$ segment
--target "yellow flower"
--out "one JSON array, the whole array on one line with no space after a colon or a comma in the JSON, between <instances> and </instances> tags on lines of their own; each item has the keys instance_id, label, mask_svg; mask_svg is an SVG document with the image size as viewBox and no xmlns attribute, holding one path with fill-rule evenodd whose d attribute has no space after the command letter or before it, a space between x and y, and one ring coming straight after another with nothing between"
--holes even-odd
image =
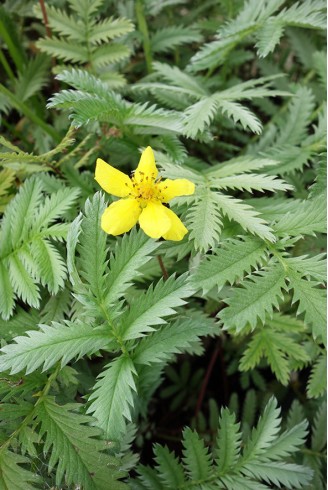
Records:
<instances>
[{"instance_id":1,"label":"yellow flower","mask_svg":"<svg viewBox=\"0 0 328 490\"><path fill-rule=\"evenodd\" d=\"M106 192L123 199L113 202L104 212L101 219L101 227L107 234L119 235L128 231L139 221L140 226L147 235L155 239L162 237L167 240L180 241L188 231L176 214L165 206L163 204L178 196L194 194L195 185L187 179L178 179L174 180L157 178L158 173L152 148L148 146L142 154L137 168L132 178L98 158L95 173L95 179Z\"/></svg>"}]
</instances>

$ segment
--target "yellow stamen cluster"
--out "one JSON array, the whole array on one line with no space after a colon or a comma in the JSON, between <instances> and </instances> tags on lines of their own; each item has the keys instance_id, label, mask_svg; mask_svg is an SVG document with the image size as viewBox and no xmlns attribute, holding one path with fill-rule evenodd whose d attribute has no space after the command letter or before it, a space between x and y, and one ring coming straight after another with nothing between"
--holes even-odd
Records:
<instances>
[{"instance_id":1,"label":"yellow stamen cluster","mask_svg":"<svg viewBox=\"0 0 328 490\"><path fill-rule=\"evenodd\" d=\"M154 173L145 176L144 173L139 171L141 178L137 179L135 173L131 176L132 188L128 195L138 200L139 204L143 209L147 204L147 202L152 201L159 201L163 202L164 198L162 195L162 189L157 185L161 182L162 178L160 176L157 180Z\"/></svg>"}]
</instances>

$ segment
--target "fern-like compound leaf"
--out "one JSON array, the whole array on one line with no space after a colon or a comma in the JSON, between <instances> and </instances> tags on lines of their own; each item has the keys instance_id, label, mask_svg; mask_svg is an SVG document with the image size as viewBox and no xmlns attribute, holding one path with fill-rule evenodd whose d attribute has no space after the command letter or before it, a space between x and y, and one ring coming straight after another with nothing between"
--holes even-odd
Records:
<instances>
[{"instance_id":1,"label":"fern-like compound leaf","mask_svg":"<svg viewBox=\"0 0 328 490\"><path fill-rule=\"evenodd\" d=\"M245 273L249 273L253 267L256 267L266 257L266 247L264 242L254 237L247 237L242 240L231 240L222 243L221 247L215 250L216 254L210 256L207 260L202 262L195 270L191 277L191 281L197 288L202 289L204 294L208 293L212 288L216 287L220 290L226 282L233 284L237 279L241 279Z\"/></svg>"},{"instance_id":2,"label":"fern-like compound leaf","mask_svg":"<svg viewBox=\"0 0 328 490\"><path fill-rule=\"evenodd\" d=\"M138 269L149 261L151 257L151 253L155 251L161 244L149 238L143 233L133 230L129 235L124 235L122 239L117 243L110 260L110 268L107 283L107 293L105 299L105 304L109 307L119 300L123 294L131 284L133 279L139 275Z\"/></svg>"},{"instance_id":3,"label":"fern-like compound leaf","mask_svg":"<svg viewBox=\"0 0 328 490\"><path fill-rule=\"evenodd\" d=\"M90 425L95 421L90 416L82 415L79 411L80 405L74 404L60 406L50 397L46 397L37 405L36 422L40 424L40 434L45 437L44 451L50 453L49 471L56 466L56 485L60 486L64 476L67 485L80 485L89 490L104 490L110 488L120 490L127 487L117 479L123 476L118 466L118 462L112 457L105 454L106 442L98 439L102 431Z\"/></svg>"},{"instance_id":4,"label":"fern-like compound leaf","mask_svg":"<svg viewBox=\"0 0 328 490\"><path fill-rule=\"evenodd\" d=\"M44 370L48 369L61 359L62 366L68 363L71 359L96 352L100 349L109 345L110 341L108 330L101 328L94 328L87 324L78 321L74 323L68 321L61 324L54 322L52 326L40 325L40 330L33 330L26 332L27 336L19 336L14 339L15 343L4 346L1 350L3 354L0 358L0 370L2 371L10 369L12 373L16 373L25 369L28 374L42 366Z\"/></svg>"},{"instance_id":5,"label":"fern-like compound leaf","mask_svg":"<svg viewBox=\"0 0 328 490\"><path fill-rule=\"evenodd\" d=\"M223 475L231 470L235 466L237 461L240 456L241 442L240 424L236 423L234 414L230 413L228 409L222 409L220 416L218 434L216 441L216 450L217 456L216 461L219 473Z\"/></svg>"},{"instance_id":6,"label":"fern-like compound leaf","mask_svg":"<svg viewBox=\"0 0 328 490\"><path fill-rule=\"evenodd\" d=\"M129 310L121 316L120 334L124 340L128 340L141 337L147 332L155 331L154 326L165 323L164 317L175 314L175 308L184 304L187 302L182 298L188 298L193 293L194 289L189 283L185 274L177 278L174 274L166 281L160 280L155 287L151 286L148 290L139 297L138 300L131 305Z\"/></svg>"},{"instance_id":7,"label":"fern-like compound leaf","mask_svg":"<svg viewBox=\"0 0 328 490\"><path fill-rule=\"evenodd\" d=\"M140 340L134 352L133 357L135 363L140 364L162 363L168 360L175 354L181 353L191 347L193 343L197 342L201 336L217 334L217 329L214 323L211 319L197 313L193 311L192 318L185 319L181 318L170 325L165 325L160 329Z\"/></svg>"},{"instance_id":8,"label":"fern-like compound leaf","mask_svg":"<svg viewBox=\"0 0 328 490\"><path fill-rule=\"evenodd\" d=\"M199 436L196 431L191 430L189 427L183 430L183 462L185 469L185 471L190 479L196 481L208 479L211 475L212 459L207 447L205 447L204 442Z\"/></svg>"},{"instance_id":9,"label":"fern-like compound leaf","mask_svg":"<svg viewBox=\"0 0 328 490\"><path fill-rule=\"evenodd\" d=\"M0 456L0 488L3 490L35 490L40 487L34 486L34 484L41 483L41 479L36 474L24 469L22 465L29 463L29 459L6 449L1 451Z\"/></svg>"},{"instance_id":10,"label":"fern-like compound leaf","mask_svg":"<svg viewBox=\"0 0 328 490\"><path fill-rule=\"evenodd\" d=\"M278 299L282 297L282 290L286 289L285 272L282 266L277 263L272 263L270 269L259 272L257 275L253 274L248 280L243 281L243 287L235 289L233 296L227 300L228 307L224 308L219 314L219 317L226 329L234 329L238 332L242 331L248 324L254 329L259 318L263 323L267 315L272 317L273 308L279 306Z\"/></svg>"},{"instance_id":11,"label":"fern-like compound leaf","mask_svg":"<svg viewBox=\"0 0 328 490\"><path fill-rule=\"evenodd\" d=\"M131 421L131 409L133 406L133 398L136 391L135 379L136 371L132 360L128 357L122 355L106 366L108 368L100 374L92 392L89 398L91 404L88 408L88 413L92 413L97 420L97 424L104 432L107 437L114 440L119 440L125 431L127 421Z\"/></svg>"}]
</instances>

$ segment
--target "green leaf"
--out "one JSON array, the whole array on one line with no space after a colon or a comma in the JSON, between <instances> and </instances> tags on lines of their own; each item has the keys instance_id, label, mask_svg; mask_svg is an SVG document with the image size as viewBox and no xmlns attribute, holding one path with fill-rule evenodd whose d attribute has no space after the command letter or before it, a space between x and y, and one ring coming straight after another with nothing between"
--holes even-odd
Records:
<instances>
[{"instance_id":1,"label":"green leaf","mask_svg":"<svg viewBox=\"0 0 328 490\"><path fill-rule=\"evenodd\" d=\"M299 447L305 444L308 433L308 424L307 420L303 420L303 421L295 425L290 429L283 432L269 447L264 454L271 460L277 460L281 458L287 458L291 454L297 451Z\"/></svg>"},{"instance_id":2,"label":"green leaf","mask_svg":"<svg viewBox=\"0 0 328 490\"><path fill-rule=\"evenodd\" d=\"M13 374L25 369L28 374L43 366L43 370L48 369L60 360L62 367L72 359L76 357L80 358L86 354L90 355L102 348L105 348L110 342L108 330L103 328L95 328L79 321L73 322L66 321L65 323L61 324L54 322L52 326L40 325L40 330L30 331L26 332L27 336L19 336L14 339L15 343L4 346L1 350L4 354L0 358L0 370L3 371L10 369Z\"/></svg>"},{"instance_id":3,"label":"green leaf","mask_svg":"<svg viewBox=\"0 0 328 490\"><path fill-rule=\"evenodd\" d=\"M190 26L186 27L182 26L177 26L173 25L173 26L166 27L156 30L151 39L151 48L154 53L168 52L175 49L179 46L190 43L194 43L202 41L202 37L198 30Z\"/></svg>"},{"instance_id":4,"label":"green leaf","mask_svg":"<svg viewBox=\"0 0 328 490\"><path fill-rule=\"evenodd\" d=\"M22 299L25 302L34 307L38 307L39 305L40 297L39 290L34 281L26 269L25 265L22 260L20 254L13 254L8 259L10 280L14 291L18 297Z\"/></svg>"},{"instance_id":5,"label":"green leaf","mask_svg":"<svg viewBox=\"0 0 328 490\"><path fill-rule=\"evenodd\" d=\"M160 472L160 476L163 481L168 488L178 488L185 483L184 472L180 465L178 459L174 455L174 453L171 453L166 446L164 448L158 444L154 444L154 452L158 470Z\"/></svg>"},{"instance_id":6,"label":"green leaf","mask_svg":"<svg viewBox=\"0 0 328 490\"><path fill-rule=\"evenodd\" d=\"M76 188L69 188L60 189L49 197L46 198L41 206L39 207L37 215L32 225L33 230L38 231L54 222L55 220L64 216L66 212L74 203L80 195L80 190Z\"/></svg>"},{"instance_id":7,"label":"green leaf","mask_svg":"<svg viewBox=\"0 0 328 490\"><path fill-rule=\"evenodd\" d=\"M92 402L86 413L92 413L98 422L98 425L109 439L120 440L125 430L126 422L131 420L131 410L134 405L133 397L136 390L135 379L136 371L132 360L128 357L122 355L106 366L106 370L100 374L89 399Z\"/></svg>"},{"instance_id":8,"label":"green leaf","mask_svg":"<svg viewBox=\"0 0 328 490\"><path fill-rule=\"evenodd\" d=\"M212 459L207 447L205 447L204 442L199 436L196 431L192 431L190 428L185 428L183 432L183 463L187 474L190 479L196 481L207 480L211 475Z\"/></svg>"},{"instance_id":9,"label":"green leaf","mask_svg":"<svg viewBox=\"0 0 328 490\"><path fill-rule=\"evenodd\" d=\"M247 108L236 102L226 100L222 100L219 104L220 111L225 115L233 120L234 124L240 122L244 130L249 129L254 133L260 134L262 130L262 125L260 121L254 113Z\"/></svg>"},{"instance_id":10,"label":"green leaf","mask_svg":"<svg viewBox=\"0 0 328 490\"><path fill-rule=\"evenodd\" d=\"M304 313L305 322L311 326L312 326L312 333L314 338L324 339L327 325L326 306L326 298L325 291L316 287L317 283L313 281L309 281L302 278L300 274L290 270L289 273L290 287L293 288L293 302L298 302L297 314Z\"/></svg>"},{"instance_id":11,"label":"green leaf","mask_svg":"<svg viewBox=\"0 0 328 490\"><path fill-rule=\"evenodd\" d=\"M240 429L240 423L236 423L235 418L235 414L230 413L228 409L222 409L220 414L218 434L216 441L216 451L217 457L216 461L220 475L220 476L230 472L235 465L240 455L241 436Z\"/></svg>"},{"instance_id":12,"label":"green leaf","mask_svg":"<svg viewBox=\"0 0 328 490\"><path fill-rule=\"evenodd\" d=\"M324 199L318 197L313 199L301 202L297 207L296 212L286 212L274 225L275 231L279 234L292 236L296 236L304 234L309 235L316 233L316 232L325 233L326 229L326 205Z\"/></svg>"},{"instance_id":13,"label":"green leaf","mask_svg":"<svg viewBox=\"0 0 328 490\"><path fill-rule=\"evenodd\" d=\"M295 464L276 462L253 462L246 465L243 471L247 475L254 477L257 479L262 479L268 483L278 486L284 485L283 486L288 489L303 489L312 479L313 473L310 469Z\"/></svg>"},{"instance_id":14,"label":"green leaf","mask_svg":"<svg viewBox=\"0 0 328 490\"><path fill-rule=\"evenodd\" d=\"M266 167L273 167L279 163L275 160L264 158L256 158L251 155L243 155L243 156L231 159L225 162L215 165L211 167L205 172L208 177L215 183L219 183L223 178L233 176L242 173L242 178L247 178L247 175L243 174L256 170L259 170ZM256 175L260 177L257 173Z\"/></svg>"},{"instance_id":15,"label":"green leaf","mask_svg":"<svg viewBox=\"0 0 328 490\"><path fill-rule=\"evenodd\" d=\"M278 408L276 399L272 397L266 406L263 413L260 418L256 428L253 429L250 436L246 442L242 458L243 466L247 463L264 453L277 438L281 421L280 414L280 408Z\"/></svg>"},{"instance_id":16,"label":"green leaf","mask_svg":"<svg viewBox=\"0 0 328 490\"><path fill-rule=\"evenodd\" d=\"M321 452L325 448L327 441L327 404L325 400L324 400L316 411L313 422L313 428L311 440L311 446L314 451Z\"/></svg>"},{"instance_id":17,"label":"green leaf","mask_svg":"<svg viewBox=\"0 0 328 490\"><path fill-rule=\"evenodd\" d=\"M123 340L128 340L138 338L143 336L145 332L150 332L154 330L153 326L165 323L163 317L171 315L176 313L175 308L186 303L183 299L192 296L194 289L188 282L186 273L177 278L174 274L165 281L161 280L157 283L155 287L151 286L148 290L139 297L138 300L131 305L129 310L121 316L120 334Z\"/></svg>"},{"instance_id":18,"label":"green leaf","mask_svg":"<svg viewBox=\"0 0 328 490\"><path fill-rule=\"evenodd\" d=\"M312 91L306 87L299 87L294 96L290 101L288 105L288 113L287 117L275 143L277 147L281 147L286 144L291 145L302 143L308 134L307 127L311 120L313 109L314 111L314 97Z\"/></svg>"},{"instance_id":19,"label":"green leaf","mask_svg":"<svg viewBox=\"0 0 328 490\"><path fill-rule=\"evenodd\" d=\"M27 100L34 95L40 92L46 83L48 78L50 61L48 57L40 54L30 59L25 67L24 71L19 75L16 86L16 94L19 99L23 101Z\"/></svg>"},{"instance_id":20,"label":"green leaf","mask_svg":"<svg viewBox=\"0 0 328 490\"><path fill-rule=\"evenodd\" d=\"M231 240L222 243L222 246L216 250L216 254L208 257L206 261L201 262L194 272L191 277L191 283L196 287L203 290L204 294L208 293L212 288L216 287L220 290L226 282L232 284L237 280L242 278L245 273L251 272L252 268L258 265L266 255L266 247L264 242L254 237L246 237L242 240Z\"/></svg>"},{"instance_id":21,"label":"green leaf","mask_svg":"<svg viewBox=\"0 0 328 490\"><path fill-rule=\"evenodd\" d=\"M271 242L275 242L275 237L271 231L271 228L267 225L266 221L259 217L259 213L253 208L239 199L236 199L230 196L219 193L215 193L215 201L221 210L229 219L237 222L247 231Z\"/></svg>"},{"instance_id":22,"label":"green leaf","mask_svg":"<svg viewBox=\"0 0 328 490\"><path fill-rule=\"evenodd\" d=\"M309 398L316 398L324 394L326 390L327 382L327 358L325 354L319 356L311 370L309 381L307 387L307 394Z\"/></svg>"},{"instance_id":23,"label":"green leaf","mask_svg":"<svg viewBox=\"0 0 328 490\"><path fill-rule=\"evenodd\" d=\"M243 174L237 175L229 176L217 179L211 179L211 187L214 187L218 189L226 189L228 188L244 190L251 192L255 190L263 192L266 190L269 191L274 192L278 190L285 191L294 189L293 187L282 180L275 177L263 174Z\"/></svg>"},{"instance_id":24,"label":"green leaf","mask_svg":"<svg viewBox=\"0 0 328 490\"><path fill-rule=\"evenodd\" d=\"M40 272L40 280L42 284L48 287L49 292L55 294L62 288L63 288L66 276L66 268L65 263L56 248L46 239L35 239L31 246L31 253L39 268Z\"/></svg>"},{"instance_id":25,"label":"green leaf","mask_svg":"<svg viewBox=\"0 0 328 490\"><path fill-rule=\"evenodd\" d=\"M256 34L257 42L255 46L257 47L257 52L260 58L264 58L270 53L274 51L274 49L279 42L283 34L284 30L284 26L283 22L275 17L269 19L262 28L258 30Z\"/></svg>"},{"instance_id":26,"label":"green leaf","mask_svg":"<svg viewBox=\"0 0 328 490\"><path fill-rule=\"evenodd\" d=\"M40 477L33 473L23 468L21 464L31 463L27 458L7 450L2 450L0 453L0 488L3 490L35 490L40 487L33 486L34 483L40 483L41 481Z\"/></svg>"},{"instance_id":27,"label":"green leaf","mask_svg":"<svg viewBox=\"0 0 328 490\"><path fill-rule=\"evenodd\" d=\"M100 304L103 300L106 292L106 288L105 284L107 279L107 250L106 241L107 235L101 228L101 217L106 207L105 200L103 194L99 192L93 196L92 200L87 200L85 204L85 214L82 220L79 235L79 244L77 248L80 258L78 265L81 277L85 280L91 293Z\"/></svg>"},{"instance_id":28,"label":"green leaf","mask_svg":"<svg viewBox=\"0 0 328 490\"><path fill-rule=\"evenodd\" d=\"M118 462L112 457L107 455L103 452L106 448L106 442L95 438L100 436L101 431L91 425L95 420L90 417L79 413L80 405L76 404L61 406L56 404L52 397L44 397L37 406L36 421L41 424L40 435L45 437L44 452L51 452L48 464L50 472L56 465L56 486L60 486L64 477L67 485L78 485L91 490L122 489L127 487L116 479L124 476L118 467Z\"/></svg>"},{"instance_id":29,"label":"green leaf","mask_svg":"<svg viewBox=\"0 0 328 490\"><path fill-rule=\"evenodd\" d=\"M180 353L190 348L194 342L197 342L201 336L215 334L217 330L212 320L194 311L191 319L181 318L170 325L164 327L140 340L134 352L133 357L134 362L142 364L163 363L171 359L174 354Z\"/></svg>"},{"instance_id":30,"label":"green leaf","mask_svg":"<svg viewBox=\"0 0 328 490\"><path fill-rule=\"evenodd\" d=\"M61 60L66 61L82 64L88 62L88 52L86 47L80 44L75 43L71 43L54 37L50 38L46 38L38 40L36 44L37 48L42 52L44 52Z\"/></svg>"},{"instance_id":31,"label":"green leaf","mask_svg":"<svg viewBox=\"0 0 328 490\"><path fill-rule=\"evenodd\" d=\"M188 107L185 111L184 127L183 131L184 135L190 138L196 138L198 134L203 131L208 124L213 120L215 116L219 106L218 102L214 96L205 97L196 103Z\"/></svg>"},{"instance_id":32,"label":"green leaf","mask_svg":"<svg viewBox=\"0 0 328 490\"><path fill-rule=\"evenodd\" d=\"M272 371L280 382L284 385L288 384L290 376L290 370L289 360L291 359L305 363L309 362L310 358L302 345L299 345L299 340L290 337L287 332L281 332L274 328L274 322L268 322L266 326L258 328L254 334L245 351L239 366L240 370L245 371L253 368L260 363L261 358L265 357L270 365Z\"/></svg>"},{"instance_id":33,"label":"green leaf","mask_svg":"<svg viewBox=\"0 0 328 490\"><path fill-rule=\"evenodd\" d=\"M199 189L195 197L195 201L190 208L188 212L187 219L188 228L190 229L190 234L189 238L193 240L196 249L202 251L206 251L215 246L219 242L222 223L222 216L216 204L214 193L207 189Z\"/></svg>"},{"instance_id":34,"label":"green leaf","mask_svg":"<svg viewBox=\"0 0 328 490\"><path fill-rule=\"evenodd\" d=\"M34 221L35 211L41 200L42 194L42 186L40 181L34 178L30 178L20 189L19 192L12 201L9 214L12 221L11 240L13 247L23 242L27 237L29 228Z\"/></svg>"},{"instance_id":35,"label":"green leaf","mask_svg":"<svg viewBox=\"0 0 328 490\"><path fill-rule=\"evenodd\" d=\"M73 16L68 15L64 10L60 10L56 8L51 5L47 5L47 14L49 25L51 30L75 42L75 44L79 44L84 41L84 37L83 28L80 22L77 22ZM41 8L38 6L34 6L34 11L37 17L41 20L43 19L42 14Z\"/></svg>"},{"instance_id":36,"label":"green leaf","mask_svg":"<svg viewBox=\"0 0 328 490\"><path fill-rule=\"evenodd\" d=\"M13 289L10 281L9 274L7 269L0 260L0 309L2 316L5 320L8 320L12 314L14 306L14 300L15 298Z\"/></svg>"},{"instance_id":37,"label":"green leaf","mask_svg":"<svg viewBox=\"0 0 328 490\"><path fill-rule=\"evenodd\" d=\"M129 235L125 234L121 240L116 243L116 246L110 259L110 269L107 282L107 291L105 302L108 308L117 302L132 283L133 279L141 274L137 271L150 260L151 256L150 254L156 250L160 245L160 243L148 238L144 233L140 231L132 230Z\"/></svg>"},{"instance_id":38,"label":"green leaf","mask_svg":"<svg viewBox=\"0 0 328 490\"><path fill-rule=\"evenodd\" d=\"M291 257L286 257L285 260L289 268L298 273L303 277L307 278L311 277L321 282L325 282L327 275L327 262L328 261L324 260L325 254L320 254L311 257L307 256Z\"/></svg>"},{"instance_id":39,"label":"green leaf","mask_svg":"<svg viewBox=\"0 0 328 490\"><path fill-rule=\"evenodd\" d=\"M95 68L100 68L106 65L113 64L118 62L126 58L130 55L130 49L126 46L122 44L116 43L107 44L96 48L92 53L92 62Z\"/></svg>"},{"instance_id":40,"label":"green leaf","mask_svg":"<svg viewBox=\"0 0 328 490\"><path fill-rule=\"evenodd\" d=\"M89 38L89 43L95 43L106 42L117 37L125 35L134 30L134 26L130 20L125 18L120 18L114 19L113 17L109 17L109 18L99 21L92 27L91 34Z\"/></svg>"},{"instance_id":41,"label":"green leaf","mask_svg":"<svg viewBox=\"0 0 328 490\"><path fill-rule=\"evenodd\" d=\"M221 311L218 316L226 329L236 329L237 333L245 328L248 324L254 329L259 319L264 323L266 316L272 317L273 307L278 308L279 304L278 299L282 297L282 289L286 288L285 277L285 272L282 266L278 263L271 263L269 268L264 271L259 271L256 275L254 274L242 283L243 288L236 288L233 295L225 302L229 305Z\"/></svg>"}]
</instances>

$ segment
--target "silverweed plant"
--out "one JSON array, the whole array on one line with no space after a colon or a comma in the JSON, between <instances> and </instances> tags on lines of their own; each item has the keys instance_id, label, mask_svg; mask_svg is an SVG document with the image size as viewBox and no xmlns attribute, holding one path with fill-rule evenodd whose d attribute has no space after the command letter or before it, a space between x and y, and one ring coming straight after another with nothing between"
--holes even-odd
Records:
<instances>
[{"instance_id":1,"label":"silverweed plant","mask_svg":"<svg viewBox=\"0 0 328 490\"><path fill-rule=\"evenodd\" d=\"M283 489L324 490L326 463L326 140L326 4L321 0L207 0L201 4L193 0L28 0L24 2L5 0L0 7L0 399L0 490L116 490L250 490Z\"/></svg>"}]
</instances>

